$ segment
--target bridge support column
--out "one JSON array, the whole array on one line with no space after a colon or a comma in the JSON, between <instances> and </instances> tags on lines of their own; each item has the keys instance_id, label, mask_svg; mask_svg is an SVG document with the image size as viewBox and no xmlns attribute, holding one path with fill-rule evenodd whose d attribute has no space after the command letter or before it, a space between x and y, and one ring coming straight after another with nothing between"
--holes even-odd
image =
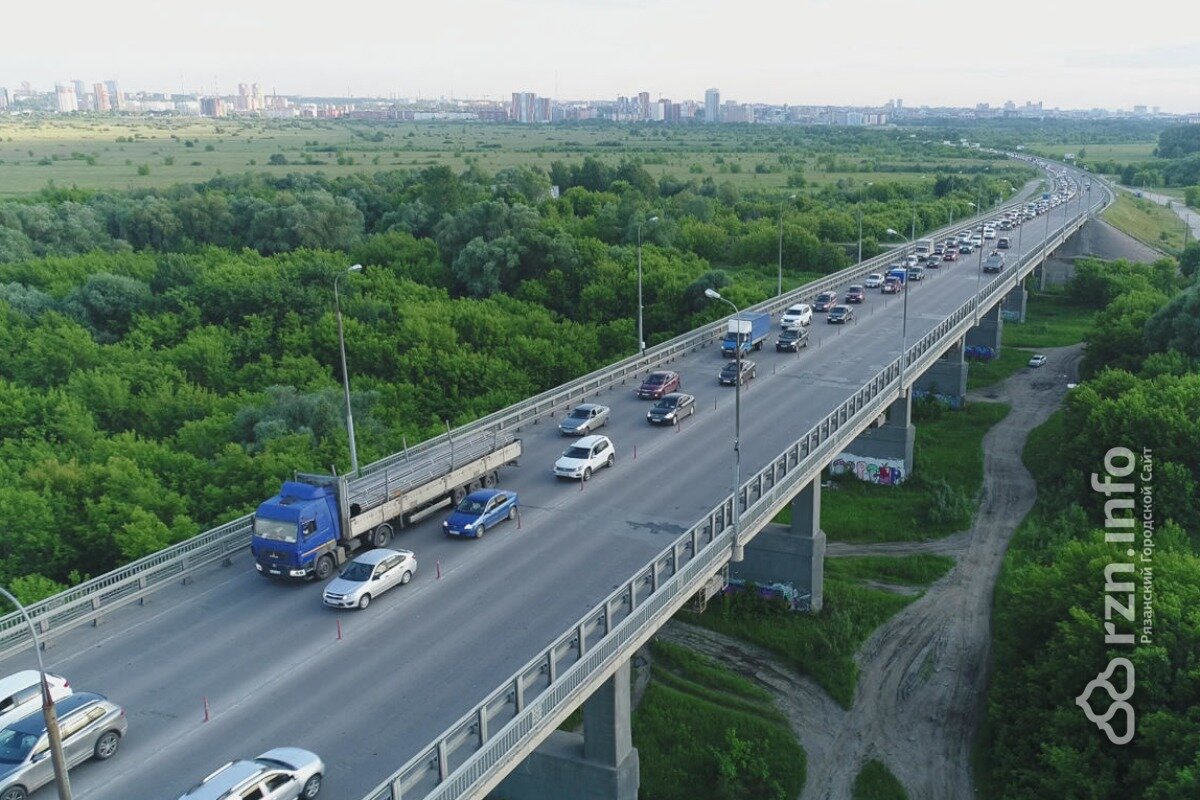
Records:
<instances>
[{"instance_id":1,"label":"bridge support column","mask_svg":"<svg viewBox=\"0 0 1200 800\"><path fill-rule=\"evenodd\" d=\"M1015 322L1024 323L1026 319L1028 292L1023 283L1016 287L1005 296L1003 303L1004 311L1009 312L1010 319L1015 318Z\"/></svg>"},{"instance_id":2,"label":"bridge support column","mask_svg":"<svg viewBox=\"0 0 1200 800\"><path fill-rule=\"evenodd\" d=\"M932 364L914 383L913 391L920 394L931 394L948 402L956 408L964 402L967 388L967 379L968 371L965 359L965 343L961 340L956 343L937 361Z\"/></svg>"},{"instance_id":3,"label":"bridge support column","mask_svg":"<svg viewBox=\"0 0 1200 800\"><path fill-rule=\"evenodd\" d=\"M880 484L898 484L912 474L915 437L915 428L912 422L912 392L908 391L887 408L884 425L876 428L869 428L859 435L830 465L831 472L836 475L849 472L861 479Z\"/></svg>"},{"instance_id":4,"label":"bridge support column","mask_svg":"<svg viewBox=\"0 0 1200 800\"><path fill-rule=\"evenodd\" d=\"M556 730L528 757L506 777L495 791L494 796L508 800L637 800L639 784L639 758L631 737L631 666L628 660L584 702L584 731L583 735Z\"/></svg>"},{"instance_id":5,"label":"bridge support column","mask_svg":"<svg viewBox=\"0 0 1200 800\"><path fill-rule=\"evenodd\" d=\"M980 316L978 324L967 331L966 341L967 347L985 347L990 349L995 356L999 356L1001 349L1001 339L1003 327L1003 319L1001 315L1001 304L997 304Z\"/></svg>"},{"instance_id":6,"label":"bridge support column","mask_svg":"<svg viewBox=\"0 0 1200 800\"><path fill-rule=\"evenodd\" d=\"M756 535L745 547L744 561L730 564L731 577L760 584L782 583L790 585L803 595L808 594L810 611L815 614L823 608L823 565L826 546L826 536L820 528L820 483L818 477L804 487L791 501L791 526L769 525Z\"/></svg>"}]
</instances>

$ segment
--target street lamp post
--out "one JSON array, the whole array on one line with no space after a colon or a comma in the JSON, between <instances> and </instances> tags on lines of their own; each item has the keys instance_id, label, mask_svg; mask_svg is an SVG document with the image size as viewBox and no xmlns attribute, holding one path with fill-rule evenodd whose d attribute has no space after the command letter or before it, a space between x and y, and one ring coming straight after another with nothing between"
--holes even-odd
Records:
<instances>
[{"instance_id":1,"label":"street lamp post","mask_svg":"<svg viewBox=\"0 0 1200 800\"><path fill-rule=\"evenodd\" d=\"M52 698L42 657L42 652L36 629L24 606L7 590L0 588L0 594L9 600L19 611L29 628L40 675L42 706L59 800L73 800L63 751L60 731L53 699Z\"/></svg>"},{"instance_id":2,"label":"street lamp post","mask_svg":"<svg viewBox=\"0 0 1200 800\"><path fill-rule=\"evenodd\" d=\"M777 295L782 296L783 246L783 214L786 201L780 201L778 245L778 286ZM787 199L792 200L796 200L796 195L794 193Z\"/></svg>"},{"instance_id":3,"label":"street lamp post","mask_svg":"<svg viewBox=\"0 0 1200 800\"><path fill-rule=\"evenodd\" d=\"M346 356L342 315L340 304L340 296L338 290L338 281L345 275L362 270L362 264L354 264L336 276L334 282L335 303L344 394L344 400L346 408L346 420L351 461L351 474L358 475L359 467L356 446L356 441L351 404L350 387Z\"/></svg>"},{"instance_id":4,"label":"street lamp post","mask_svg":"<svg viewBox=\"0 0 1200 800\"><path fill-rule=\"evenodd\" d=\"M908 268L906 262L905 267L906 278L904 283L903 296L902 341L900 356L901 365L900 382L901 392L904 388L904 382L906 355L907 302L909 292L908 283ZM912 240L895 230L890 228L886 232L888 235L897 236L906 240L906 249L911 246Z\"/></svg>"},{"instance_id":5,"label":"street lamp post","mask_svg":"<svg viewBox=\"0 0 1200 800\"><path fill-rule=\"evenodd\" d=\"M731 562L741 562L744 557L744 548L741 542L740 531L740 506L739 502L740 486L740 398L743 379L742 368L742 343L739 331L735 349L735 424L733 449L734 453L732 511L734 532L730 558ZM736 305L711 287L705 290L705 297L727 303L734 311L734 318L740 320L740 312Z\"/></svg>"},{"instance_id":6,"label":"street lamp post","mask_svg":"<svg viewBox=\"0 0 1200 800\"><path fill-rule=\"evenodd\" d=\"M638 233L637 256L638 308L638 333L639 353L644 354L646 348L644 334L644 324L643 319L644 309L643 305L642 236L642 229L644 224L658 222L658 216L653 216L643 222L639 222L637 227Z\"/></svg>"}]
</instances>

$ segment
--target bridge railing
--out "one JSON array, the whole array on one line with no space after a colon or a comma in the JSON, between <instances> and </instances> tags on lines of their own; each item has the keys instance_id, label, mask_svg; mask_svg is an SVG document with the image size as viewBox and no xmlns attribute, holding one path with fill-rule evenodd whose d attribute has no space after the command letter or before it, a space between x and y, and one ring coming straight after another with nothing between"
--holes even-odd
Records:
<instances>
[{"instance_id":1,"label":"bridge railing","mask_svg":"<svg viewBox=\"0 0 1200 800\"><path fill-rule=\"evenodd\" d=\"M506 680L361 800L451 800L479 796L491 789L554 728L697 591L728 560L733 531L732 493L541 652ZM747 481L737 491L742 533L759 531L810 480L917 378L921 370L973 326L981 309L991 307L1042 255L1029 254L999 275L904 352L896 359ZM1060 242L1087 220L1089 207L1056 228L1050 240Z\"/></svg>"},{"instance_id":2,"label":"bridge railing","mask_svg":"<svg viewBox=\"0 0 1200 800\"><path fill-rule=\"evenodd\" d=\"M168 578L184 578L200 568L225 560L249 546L251 536L250 517L242 517L27 607L39 630L45 641L87 622L96 623L102 616L169 584ZM727 317L697 329L604 368L363 467L359 474L365 478L421 457L440 458L451 447L469 449L484 446L483 441L561 410L639 376L642 372L668 364L684 354L708 346L725 334ZM810 300L821 292L859 281L887 265L907 244L753 306L749 310L777 314L793 303ZM27 629L16 611L0 617L0 659L30 645ZM926 234L935 239L1026 203L1022 201L994 208Z\"/></svg>"}]
</instances>

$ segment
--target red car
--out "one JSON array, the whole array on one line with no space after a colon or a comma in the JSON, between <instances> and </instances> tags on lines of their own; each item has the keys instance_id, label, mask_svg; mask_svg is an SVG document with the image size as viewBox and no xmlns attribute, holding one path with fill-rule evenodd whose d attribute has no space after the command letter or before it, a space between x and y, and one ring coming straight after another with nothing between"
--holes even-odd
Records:
<instances>
[{"instance_id":1,"label":"red car","mask_svg":"<svg viewBox=\"0 0 1200 800\"><path fill-rule=\"evenodd\" d=\"M678 373L671 371L656 371L649 374L636 392L637 396L642 399L661 399L664 395L681 390L681 379Z\"/></svg>"},{"instance_id":2,"label":"red car","mask_svg":"<svg viewBox=\"0 0 1200 800\"><path fill-rule=\"evenodd\" d=\"M851 285L846 292L845 301L847 303L862 303L865 299L866 296L863 287L859 285Z\"/></svg>"},{"instance_id":3,"label":"red car","mask_svg":"<svg viewBox=\"0 0 1200 800\"><path fill-rule=\"evenodd\" d=\"M949 250L943 255L942 260L948 262L957 261L958 259L957 251L951 251Z\"/></svg>"}]
</instances>

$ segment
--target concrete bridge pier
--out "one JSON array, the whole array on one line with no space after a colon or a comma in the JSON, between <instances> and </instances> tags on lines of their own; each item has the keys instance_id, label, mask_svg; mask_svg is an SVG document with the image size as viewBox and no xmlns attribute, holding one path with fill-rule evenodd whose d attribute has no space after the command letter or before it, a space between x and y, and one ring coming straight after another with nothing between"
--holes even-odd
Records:
<instances>
[{"instance_id":1,"label":"concrete bridge pier","mask_svg":"<svg viewBox=\"0 0 1200 800\"><path fill-rule=\"evenodd\" d=\"M881 463L886 462L888 466L901 470L899 480L891 480L887 482L900 482L912 473L915 436L915 427L912 423L912 391L908 390L889 406L885 415L885 424L877 428L869 428L859 435L843 452L842 459L855 458Z\"/></svg>"},{"instance_id":2,"label":"concrete bridge pier","mask_svg":"<svg viewBox=\"0 0 1200 800\"><path fill-rule=\"evenodd\" d=\"M914 392L932 394L947 401L957 408L964 402L967 389L968 368L965 359L965 344L963 340L959 340L937 361L932 364L914 383L913 388Z\"/></svg>"},{"instance_id":3,"label":"concrete bridge pier","mask_svg":"<svg viewBox=\"0 0 1200 800\"><path fill-rule=\"evenodd\" d=\"M1001 313L1001 304L999 302L981 315L977 325L968 330L966 337L966 346L987 347L993 351L995 356L999 356L1001 349L1001 342L1003 326L1003 319Z\"/></svg>"},{"instance_id":4,"label":"concrete bridge pier","mask_svg":"<svg viewBox=\"0 0 1200 800\"><path fill-rule=\"evenodd\" d=\"M818 477L807 484L791 501L791 526L772 524L760 531L745 547L744 561L730 564L730 577L760 584L782 583L790 585L802 594L808 594L810 611L817 614L823 606L823 565L826 546L826 536L820 528L820 483Z\"/></svg>"},{"instance_id":5,"label":"concrete bridge pier","mask_svg":"<svg viewBox=\"0 0 1200 800\"><path fill-rule=\"evenodd\" d=\"M499 784L492 796L508 800L637 800L640 776L638 752L631 743L631 666L627 659L583 704L583 734L555 731Z\"/></svg>"},{"instance_id":6,"label":"concrete bridge pier","mask_svg":"<svg viewBox=\"0 0 1200 800\"><path fill-rule=\"evenodd\" d=\"M1024 323L1026 320L1028 293L1023 282L1008 293L1003 300L1003 307L1005 311L1010 313L1010 320L1014 317L1016 322Z\"/></svg>"}]
</instances>

